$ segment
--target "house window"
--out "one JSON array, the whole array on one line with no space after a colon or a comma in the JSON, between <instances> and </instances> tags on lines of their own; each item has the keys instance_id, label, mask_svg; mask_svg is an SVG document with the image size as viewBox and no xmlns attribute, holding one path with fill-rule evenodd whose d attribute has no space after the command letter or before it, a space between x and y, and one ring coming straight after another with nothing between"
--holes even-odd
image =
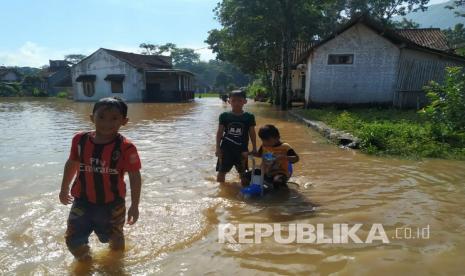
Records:
<instances>
[{"instance_id":1,"label":"house window","mask_svg":"<svg viewBox=\"0 0 465 276\"><path fill-rule=\"evenodd\" d=\"M328 57L328 63L329 65L348 64L353 64L354 56L353 54L330 54Z\"/></svg>"},{"instance_id":2,"label":"house window","mask_svg":"<svg viewBox=\"0 0 465 276\"><path fill-rule=\"evenodd\" d=\"M123 93L123 81L116 80L112 80L111 83L111 89L112 93Z\"/></svg>"},{"instance_id":3,"label":"house window","mask_svg":"<svg viewBox=\"0 0 465 276\"><path fill-rule=\"evenodd\" d=\"M95 93L95 88L94 81L84 81L82 82L83 88L83 93L88 97L92 97Z\"/></svg>"}]
</instances>

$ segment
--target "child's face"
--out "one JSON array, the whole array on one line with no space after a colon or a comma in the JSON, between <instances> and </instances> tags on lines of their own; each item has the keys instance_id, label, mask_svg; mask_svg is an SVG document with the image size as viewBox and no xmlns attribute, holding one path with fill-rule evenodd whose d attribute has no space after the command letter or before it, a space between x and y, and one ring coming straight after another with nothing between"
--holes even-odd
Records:
<instances>
[{"instance_id":1,"label":"child's face","mask_svg":"<svg viewBox=\"0 0 465 276\"><path fill-rule=\"evenodd\" d=\"M270 147L275 145L279 143L279 138L271 137L270 138L262 140L262 145L265 146Z\"/></svg>"},{"instance_id":2,"label":"child's face","mask_svg":"<svg viewBox=\"0 0 465 276\"><path fill-rule=\"evenodd\" d=\"M113 108L103 106L97 109L95 113L91 115L91 121L95 124L96 130L99 134L106 135L113 135L119 132L120 127L124 125L128 122L128 118L125 118L117 108Z\"/></svg>"},{"instance_id":3,"label":"child's face","mask_svg":"<svg viewBox=\"0 0 465 276\"><path fill-rule=\"evenodd\" d=\"M239 96L232 96L231 98L230 96L229 102L231 106L233 111L242 111L243 107L247 102L248 101L244 98Z\"/></svg>"}]
</instances>

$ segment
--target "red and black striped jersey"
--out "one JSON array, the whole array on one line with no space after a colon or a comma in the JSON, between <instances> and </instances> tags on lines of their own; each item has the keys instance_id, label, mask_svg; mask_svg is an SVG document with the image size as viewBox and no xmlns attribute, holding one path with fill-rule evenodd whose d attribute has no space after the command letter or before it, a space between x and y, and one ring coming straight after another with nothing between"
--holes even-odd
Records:
<instances>
[{"instance_id":1,"label":"red and black striped jersey","mask_svg":"<svg viewBox=\"0 0 465 276\"><path fill-rule=\"evenodd\" d=\"M94 132L83 132L76 134L73 138L69 159L80 162L79 171L71 189L71 195L77 198L83 199L96 204L104 204L109 203L118 198L125 198L126 190L126 185L124 181L124 173L130 171L137 171L141 169L141 164L137 150L133 143L120 134L111 142L104 144L97 144L93 142Z\"/></svg>"}]
</instances>

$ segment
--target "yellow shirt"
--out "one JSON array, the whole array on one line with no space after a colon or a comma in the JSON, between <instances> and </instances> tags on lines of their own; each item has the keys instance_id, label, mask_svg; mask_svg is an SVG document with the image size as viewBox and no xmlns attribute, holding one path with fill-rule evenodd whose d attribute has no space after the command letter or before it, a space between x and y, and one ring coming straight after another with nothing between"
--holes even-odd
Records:
<instances>
[{"instance_id":1,"label":"yellow shirt","mask_svg":"<svg viewBox=\"0 0 465 276\"><path fill-rule=\"evenodd\" d=\"M290 145L286 143L282 143L275 146L261 146L259 152L262 156L267 153L272 153L275 157L278 156L288 156L288 153L291 149L293 153L293 151ZM290 177L288 168L289 164L289 162L287 159L283 158L284 159L276 159L272 165L269 171L271 175L283 174L287 176L288 177Z\"/></svg>"}]
</instances>

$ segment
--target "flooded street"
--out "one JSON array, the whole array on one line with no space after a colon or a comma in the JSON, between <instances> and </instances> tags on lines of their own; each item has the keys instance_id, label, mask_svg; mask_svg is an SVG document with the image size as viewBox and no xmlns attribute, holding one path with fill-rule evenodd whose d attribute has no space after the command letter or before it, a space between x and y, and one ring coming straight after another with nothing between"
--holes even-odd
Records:
<instances>
[{"instance_id":1,"label":"flooded street","mask_svg":"<svg viewBox=\"0 0 465 276\"><path fill-rule=\"evenodd\" d=\"M182 104L129 104L129 124L122 128L122 134L130 138L138 148L142 163L143 182L139 221L133 226L126 226L127 248L122 259L109 255L105 246L92 235L91 244L95 260L90 267L75 263L65 246L64 235L69 207L60 204L58 198L64 163L68 156L72 137L75 132L93 128L88 118L93 104L51 99L28 100L0 99L0 128L2 132L0 143L0 274L108 274L134 275L162 273L166 275L223 275L230 274L255 275L263 273L314 275L413 275L463 275L465 271L465 162L440 160L411 161L369 156L356 151L341 149L326 142L320 135L266 104L248 103L245 108L256 115L258 126L268 123L274 124L280 129L282 140L292 145L302 158L295 166L292 181L298 184L285 197L257 202L246 202L238 197L237 177L235 173L228 175L229 186L220 187L215 181L215 137L219 114L229 109L218 98L210 98ZM295 223L324 224L330 232L332 224L364 224L360 237L367 233L373 223L381 223L390 240L388 244L377 242L370 244L280 244L269 238L258 244L218 244L218 227L219 223ZM430 226L430 239L394 239L397 228L421 229Z\"/></svg>"}]
</instances>

